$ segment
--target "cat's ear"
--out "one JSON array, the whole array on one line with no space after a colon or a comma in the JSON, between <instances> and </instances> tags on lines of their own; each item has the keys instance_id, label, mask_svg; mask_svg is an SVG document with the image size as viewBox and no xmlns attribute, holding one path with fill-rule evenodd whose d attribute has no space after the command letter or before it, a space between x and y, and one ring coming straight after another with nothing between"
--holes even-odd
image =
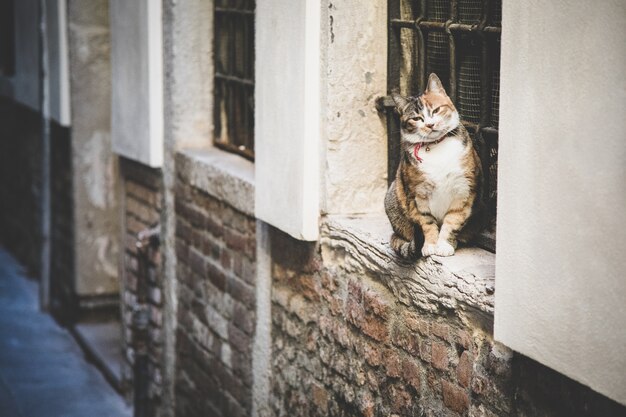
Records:
<instances>
[{"instance_id":1,"label":"cat's ear","mask_svg":"<svg viewBox=\"0 0 626 417\"><path fill-rule=\"evenodd\" d=\"M390 94L395 104L397 113L400 115L402 115L404 111L409 104L409 100L405 97L394 91Z\"/></svg>"},{"instance_id":2,"label":"cat's ear","mask_svg":"<svg viewBox=\"0 0 626 417\"><path fill-rule=\"evenodd\" d=\"M445 89L444 88L439 78L435 73L431 73L428 80L426 92L430 92L440 94L446 95Z\"/></svg>"}]
</instances>

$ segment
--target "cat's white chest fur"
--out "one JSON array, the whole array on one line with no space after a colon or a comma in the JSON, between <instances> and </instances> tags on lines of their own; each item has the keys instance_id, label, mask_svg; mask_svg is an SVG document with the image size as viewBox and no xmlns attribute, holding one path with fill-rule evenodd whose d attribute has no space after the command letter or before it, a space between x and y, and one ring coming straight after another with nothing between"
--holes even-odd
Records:
<instances>
[{"instance_id":1,"label":"cat's white chest fur","mask_svg":"<svg viewBox=\"0 0 626 417\"><path fill-rule=\"evenodd\" d=\"M447 138L441 142L430 146L430 150L426 152L426 145L422 146L417 155L423 160L418 165L420 170L425 174L427 178L434 186L429 201L430 211L440 224L445 216L454 200L467 198L470 189L469 182L465 176L462 161L466 151L461 139L453 138Z\"/></svg>"}]
</instances>

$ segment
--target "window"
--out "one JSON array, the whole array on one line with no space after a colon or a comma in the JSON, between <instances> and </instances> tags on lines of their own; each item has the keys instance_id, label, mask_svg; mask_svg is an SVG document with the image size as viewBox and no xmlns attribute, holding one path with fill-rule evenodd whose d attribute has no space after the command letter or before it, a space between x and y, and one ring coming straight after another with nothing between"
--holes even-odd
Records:
<instances>
[{"instance_id":1,"label":"window","mask_svg":"<svg viewBox=\"0 0 626 417\"><path fill-rule=\"evenodd\" d=\"M14 55L14 44L15 40L14 33L14 12L13 1L9 0L0 1L0 76L13 76L15 68Z\"/></svg>"},{"instance_id":2,"label":"window","mask_svg":"<svg viewBox=\"0 0 626 417\"><path fill-rule=\"evenodd\" d=\"M502 0L388 0L388 92L398 88L402 94L417 95L424 89L428 75L433 71L439 76L460 114L462 122L470 133L482 160L485 179L485 199L492 213L493 223L479 239L478 244L493 251L495 247L495 220L498 135L500 39ZM397 118L388 110L388 178L392 182L399 163L400 129ZM393 109L393 102L389 99L384 101L387 109Z\"/></svg>"},{"instance_id":3,"label":"window","mask_svg":"<svg viewBox=\"0 0 626 417\"><path fill-rule=\"evenodd\" d=\"M214 110L215 144L223 149L240 154L249 159L254 159L254 34L255 0L216 0L215 12L215 103Z\"/></svg>"}]
</instances>

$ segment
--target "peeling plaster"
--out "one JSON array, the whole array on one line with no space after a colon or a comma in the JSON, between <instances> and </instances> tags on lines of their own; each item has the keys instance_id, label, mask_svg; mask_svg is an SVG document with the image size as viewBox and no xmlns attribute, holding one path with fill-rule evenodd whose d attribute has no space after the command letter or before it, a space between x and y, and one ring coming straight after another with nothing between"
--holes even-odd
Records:
<instances>
[{"instance_id":1,"label":"peeling plaster","mask_svg":"<svg viewBox=\"0 0 626 417\"><path fill-rule=\"evenodd\" d=\"M95 131L82 148L82 153L80 154L83 182L89 201L94 207L102 209L111 206L114 200L113 191L114 176L112 160L108 146L110 142L108 132Z\"/></svg>"}]
</instances>

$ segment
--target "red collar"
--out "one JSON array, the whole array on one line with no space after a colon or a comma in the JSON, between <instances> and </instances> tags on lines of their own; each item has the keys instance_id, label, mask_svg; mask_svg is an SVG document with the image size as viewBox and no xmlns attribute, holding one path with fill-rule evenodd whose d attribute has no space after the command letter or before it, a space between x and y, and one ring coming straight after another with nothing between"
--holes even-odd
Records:
<instances>
[{"instance_id":1,"label":"red collar","mask_svg":"<svg viewBox=\"0 0 626 417\"><path fill-rule=\"evenodd\" d=\"M433 145L437 144L444 140L447 136L447 134L441 138L435 141L431 142L418 142L415 146L413 152L414 157L415 157L418 162L423 162L423 159L418 156L418 153L422 146L426 146Z\"/></svg>"}]
</instances>

